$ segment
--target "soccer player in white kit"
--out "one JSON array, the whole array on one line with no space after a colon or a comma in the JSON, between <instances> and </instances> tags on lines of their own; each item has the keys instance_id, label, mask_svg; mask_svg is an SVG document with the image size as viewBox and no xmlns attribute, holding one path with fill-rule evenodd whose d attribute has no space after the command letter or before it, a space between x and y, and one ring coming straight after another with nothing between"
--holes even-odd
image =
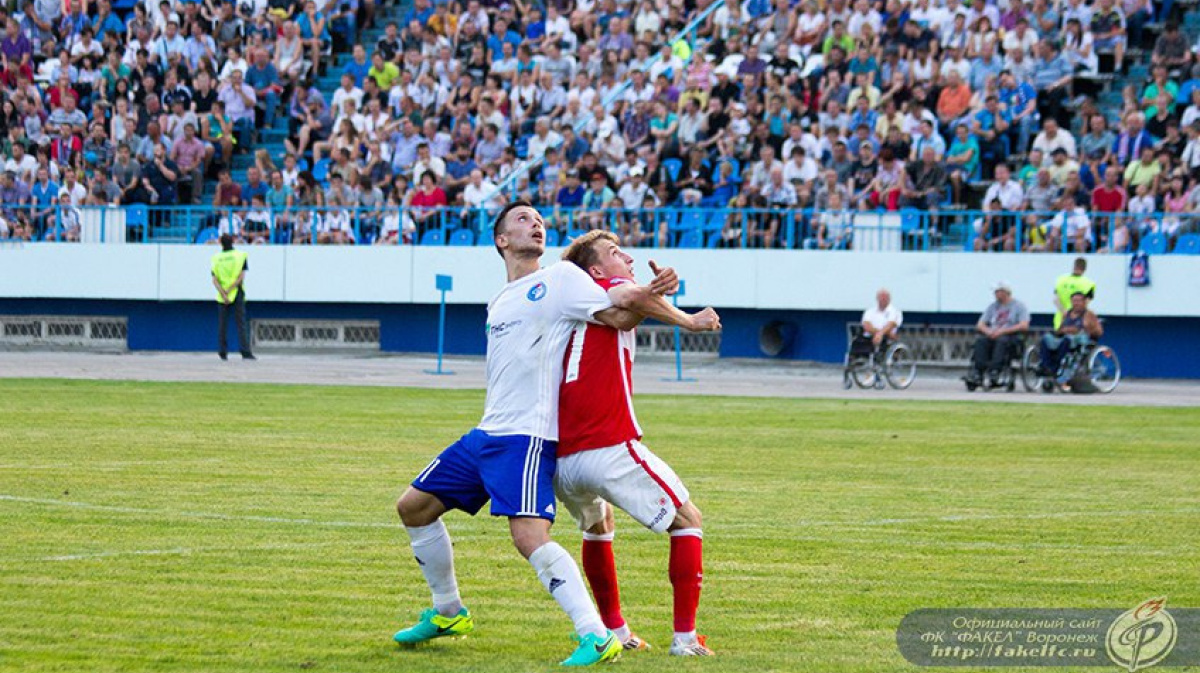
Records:
<instances>
[{"instance_id":1,"label":"soccer player in white kit","mask_svg":"<svg viewBox=\"0 0 1200 673\"><path fill-rule=\"evenodd\" d=\"M668 465L640 442L643 434L633 410L632 375L635 341L634 332L605 324L581 323L576 327L566 350L560 399L557 494L583 530L582 562L605 625L621 639L626 650L649 647L632 632L622 616L612 543L615 529L611 506L619 507L649 530L670 535L669 577L674 591L674 635L670 655L713 655L695 626L703 574L701 516L682 481ZM596 230L575 239L563 256L577 265L605 289L635 285L632 258L620 249L618 238L610 232ZM720 330L719 316L709 307L691 316L660 299L645 315L693 331Z\"/></svg>"},{"instance_id":2,"label":"soccer player in white kit","mask_svg":"<svg viewBox=\"0 0 1200 673\"><path fill-rule=\"evenodd\" d=\"M591 320L627 330L642 319L630 310L651 302L658 293L673 292L678 283L673 271L664 269L647 288L624 287L606 293L575 265L565 261L541 270L538 263L544 252L545 231L541 215L526 202L515 202L505 207L495 220L494 242L506 265L509 282L488 304L487 392L484 415L478 426L442 452L415 478L396 506L409 535L414 555L431 591L434 607L423 612L418 623L393 635L396 642L410 646L439 637L469 633L474 629L473 617L461 600L454 571L452 546L441 515L453 508L475 515L490 498L492 515L508 517L513 543L534 568L540 580L573 622L581 643L563 665L588 665L615 658L622 650L621 642L604 625L588 594L574 559L548 535L555 513L553 483L558 432L558 404L564 349L577 324Z\"/></svg>"}]
</instances>

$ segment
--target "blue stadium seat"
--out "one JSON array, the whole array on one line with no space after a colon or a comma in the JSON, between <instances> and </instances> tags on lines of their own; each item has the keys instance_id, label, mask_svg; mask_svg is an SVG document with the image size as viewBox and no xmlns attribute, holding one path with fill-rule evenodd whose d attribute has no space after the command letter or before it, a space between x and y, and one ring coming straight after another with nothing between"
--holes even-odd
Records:
<instances>
[{"instance_id":1,"label":"blue stadium seat","mask_svg":"<svg viewBox=\"0 0 1200 673\"><path fill-rule=\"evenodd\" d=\"M1168 240L1166 235L1159 232L1155 232L1144 237L1141 241L1139 250L1148 254L1163 254L1167 252Z\"/></svg>"},{"instance_id":2,"label":"blue stadium seat","mask_svg":"<svg viewBox=\"0 0 1200 673\"><path fill-rule=\"evenodd\" d=\"M529 135L521 135L513 144L514 151L518 159L524 159L528 158L528 147L531 136Z\"/></svg>"},{"instance_id":3,"label":"blue stadium seat","mask_svg":"<svg viewBox=\"0 0 1200 673\"><path fill-rule=\"evenodd\" d=\"M681 231L688 231L699 230L704 228L708 216L706 211L697 209L690 209L683 212L678 220L677 229Z\"/></svg>"},{"instance_id":4,"label":"blue stadium seat","mask_svg":"<svg viewBox=\"0 0 1200 673\"><path fill-rule=\"evenodd\" d=\"M555 247L559 245L560 239L560 232L556 229L547 229L545 232L545 245L548 247Z\"/></svg>"},{"instance_id":5,"label":"blue stadium seat","mask_svg":"<svg viewBox=\"0 0 1200 673\"><path fill-rule=\"evenodd\" d=\"M475 237L474 232L468 229L458 229L452 233L448 244L451 246L473 246L475 243Z\"/></svg>"},{"instance_id":6,"label":"blue stadium seat","mask_svg":"<svg viewBox=\"0 0 1200 673\"><path fill-rule=\"evenodd\" d=\"M1200 255L1200 234L1193 233L1181 235L1177 241L1175 247L1172 252L1173 254Z\"/></svg>"},{"instance_id":7,"label":"blue stadium seat","mask_svg":"<svg viewBox=\"0 0 1200 673\"><path fill-rule=\"evenodd\" d=\"M215 227L206 227L198 232L195 238L195 244L204 244L216 239L219 237L219 230Z\"/></svg>"},{"instance_id":8,"label":"blue stadium seat","mask_svg":"<svg viewBox=\"0 0 1200 673\"><path fill-rule=\"evenodd\" d=\"M317 161L313 168L313 178L319 183L324 184L328 182L328 174L331 163L330 159L324 158L318 161Z\"/></svg>"},{"instance_id":9,"label":"blue stadium seat","mask_svg":"<svg viewBox=\"0 0 1200 673\"><path fill-rule=\"evenodd\" d=\"M722 163L729 163L732 167L732 171L730 177L731 181L740 181L740 163L736 158L730 157L726 157L715 162L712 173L711 178L714 183L720 179L720 167Z\"/></svg>"},{"instance_id":10,"label":"blue stadium seat","mask_svg":"<svg viewBox=\"0 0 1200 673\"><path fill-rule=\"evenodd\" d=\"M722 233L719 231L712 231L708 236L706 248L717 248L720 246Z\"/></svg>"},{"instance_id":11,"label":"blue stadium seat","mask_svg":"<svg viewBox=\"0 0 1200 673\"><path fill-rule=\"evenodd\" d=\"M679 248L686 248L690 249L703 247L705 242L703 232L698 229L691 229L683 232L679 239L677 246Z\"/></svg>"},{"instance_id":12,"label":"blue stadium seat","mask_svg":"<svg viewBox=\"0 0 1200 673\"><path fill-rule=\"evenodd\" d=\"M670 158L662 161L662 166L667 172L668 177L672 183L676 182L682 169L683 165L682 160L675 158Z\"/></svg>"},{"instance_id":13,"label":"blue stadium seat","mask_svg":"<svg viewBox=\"0 0 1200 673\"><path fill-rule=\"evenodd\" d=\"M704 231L721 231L724 227L725 222L728 218L729 212L727 209L713 209L710 213L703 227Z\"/></svg>"},{"instance_id":14,"label":"blue stadium seat","mask_svg":"<svg viewBox=\"0 0 1200 673\"><path fill-rule=\"evenodd\" d=\"M419 244L425 246L444 245L445 239L443 231L439 229L431 229L423 234L420 239Z\"/></svg>"},{"instance_id":15,"label":"blue stadium seat","mask_svg":"<svg viewBox=\"0 0 1200 673\"><path fill-rule=\"evenodd\" d=\"M586 233L584 230L573 229L569 229L563 235L561 239L561 245L566 246L570 244L573 240Z\"/></svg>"},{"instance_id":16,"label":"blue stadium seat","mask_svg":"<svg viewBox=\"0 0 1200 673\"><path fill-rule=\"evenodd\" d=\"M144 226L148 223L148 212L146 205L137 204L127 207L126 212L126 223L127 227Z\"/></svg>"}]
</instances>

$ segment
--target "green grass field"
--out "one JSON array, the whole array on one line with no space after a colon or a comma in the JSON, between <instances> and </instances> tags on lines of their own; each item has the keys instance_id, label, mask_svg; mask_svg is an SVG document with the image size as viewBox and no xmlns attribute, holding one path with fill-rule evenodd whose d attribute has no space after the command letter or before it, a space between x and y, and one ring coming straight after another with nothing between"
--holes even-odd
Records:
<instances>
[{"instance_id":1,"label":"green grass field","mask_svg":"<svg viewBox=\"0 0 1200 673\"><path fill-rule=\"evenodd\" d=\"M392 508L403 487L439 449L477 422L483 393L371 388L0 380L0 671L319 671L354 672L549 671L571 650L570 625L508 542L505 524L489 517L449 516L464 597L477 616L476 634L406 652L393 647L389 636L428 603L428 594ZM671 629L666 542L619 516L616 548L628 619L657 650L623 658L618 668L633 671L916 671L896 652L894 631L903 614L920 607L1131 607L1144 598L1166 594L1173 606L1200 607L1200 412L1190 409L645 397L639 403L648 444L676 467L705 514L706 574L700 621L718 658L683 662L665 656ZM579 535L565 518L555 528L557 539L577 554Z\"/></svg>"}]
</instances>

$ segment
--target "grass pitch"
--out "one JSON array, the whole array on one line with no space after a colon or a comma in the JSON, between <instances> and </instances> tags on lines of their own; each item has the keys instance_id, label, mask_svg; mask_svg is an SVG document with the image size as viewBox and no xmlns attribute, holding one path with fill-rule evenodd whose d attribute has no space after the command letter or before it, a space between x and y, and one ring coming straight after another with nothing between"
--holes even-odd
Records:
<instances>
[{"instance_id":1,"label":"grass pitch","mask_svg":"<svg viewBox=\"0 0 1200 673\"><path fill-rule=\"evenodd\" d=\"M506 525L489 517L449 516L464 597L477 616L477 634L411 651L397 650L389 636L428 603L428 594L393 511L394 498L434 454L478 421L483 393L371 388L2 380L0 412L0 671L322 671L351 672L550 671L571 649L569 624L507 541ZM919 607L1131 607L1144 598L1166 594L1173 606L1200 607L1200 441L1200 413L1195 410L932 403L645 397L638 402L649 445L678 469L705 515L706 571L700 623L719 657L701 662L667 658L671 625L666 543L619 514L616 548L628 620L657 649L623 658L617 667L631 671L914 671L896 652L894 629L904 614ZM562 518L555 538L577 553L579 534Z\"/></svg>"}]
</instances>

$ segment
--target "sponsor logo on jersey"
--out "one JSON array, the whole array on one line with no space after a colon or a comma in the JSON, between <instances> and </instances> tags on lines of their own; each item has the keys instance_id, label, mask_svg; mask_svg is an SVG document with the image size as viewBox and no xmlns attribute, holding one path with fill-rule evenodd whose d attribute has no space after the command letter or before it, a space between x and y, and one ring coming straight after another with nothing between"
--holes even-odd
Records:
<instances>
[{"instance_id":1,"label":"sponsor logo on jersey","mask_svg":"<svg viewBox=\"0 0 1200 673\"><path fill-rule=\"evenodd\" d=\"M655 517L651 521L648 527L653 527L663 520L668 513L668 509L666 507L662 507Z\"/></svg>"},{"instance_id":2,"label":"sponsor logo on jersey","mask_svg":"<svg viewBox=\"0 0 1200 673\"><path fill-rule=\"evenodd\" d=\"M539 282L530 288L527 294L527 299L535 302L540 300L545 297L547 290L546 284L543 282Z\"/></svg>"},{"instance_id":3,"label":"sponsor logo on jersey","mask_svg":"<svg viewBox=\"0 0 1200 673\"><path fill-rule=\"evenodd\" d=\"M489 324L487 327L487 332L490 336L500 338L513 330L523 324L523 320L515 320L513 321L503 322L495 324Z\"/></svg>"}]
</instances>

